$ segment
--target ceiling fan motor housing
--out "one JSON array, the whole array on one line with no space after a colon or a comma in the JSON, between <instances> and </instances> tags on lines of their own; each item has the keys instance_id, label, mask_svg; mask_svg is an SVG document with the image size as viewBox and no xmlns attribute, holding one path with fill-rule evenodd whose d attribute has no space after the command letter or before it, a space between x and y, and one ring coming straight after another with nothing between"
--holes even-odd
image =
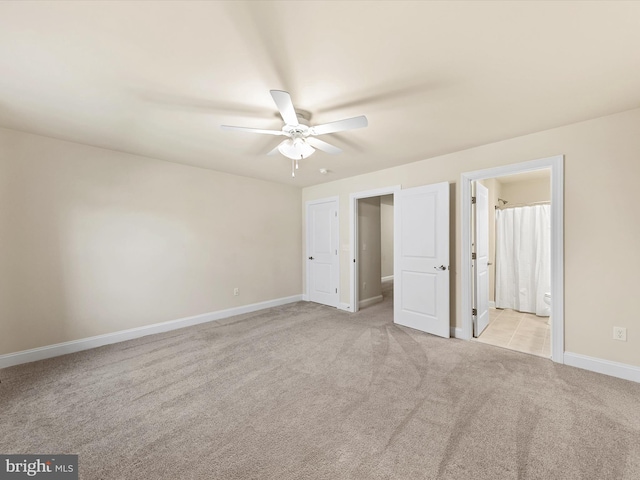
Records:
<instances>
[{"instance_id":1,"label":"ceiling fan motor housing","mask_svg":"<svg viewBox=\"0 0 640 480\"><path fill-rule=\"evenodd\" d=\"M281 129L284 133L294 139L297 138L305 138L310 135L309 127L302 124L294 126L290 125L286 125Z\"/></svg>"}]
</instances>

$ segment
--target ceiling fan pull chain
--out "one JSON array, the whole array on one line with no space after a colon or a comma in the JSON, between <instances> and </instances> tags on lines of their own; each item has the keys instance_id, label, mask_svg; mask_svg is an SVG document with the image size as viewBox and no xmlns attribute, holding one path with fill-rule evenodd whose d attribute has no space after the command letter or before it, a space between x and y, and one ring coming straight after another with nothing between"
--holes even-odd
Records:
<instances>
[{"instance_id":1,"label":"ceiling fan pull chain","mask_svg":"<svg viewBox=\"0 0 640 480\"><path fill-rule=\"evenodd\" d=\"M292 177L295 178L295 166L296 160L293 160L292 158Z\"/></svg>"}]
</instances>

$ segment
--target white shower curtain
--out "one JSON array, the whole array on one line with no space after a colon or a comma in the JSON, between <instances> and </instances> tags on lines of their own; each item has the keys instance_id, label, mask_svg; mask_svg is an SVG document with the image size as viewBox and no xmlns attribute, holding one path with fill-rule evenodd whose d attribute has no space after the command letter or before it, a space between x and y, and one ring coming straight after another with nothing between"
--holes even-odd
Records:
<instances>
[{"instance_id":1,"label":"white shower curtain","mask_svg":"<svg viewBox=\"0 0 640 480\"><path fill-rule=\"evenodd\" d=\"M534 313L539 316L550 316L550 306L544 302L544 294L550 291L550 205L537 205L535 206L518 207L496 210L496 287L495 292L497 308L508 308L523 312Z\"/></svg>"}]
</instances>

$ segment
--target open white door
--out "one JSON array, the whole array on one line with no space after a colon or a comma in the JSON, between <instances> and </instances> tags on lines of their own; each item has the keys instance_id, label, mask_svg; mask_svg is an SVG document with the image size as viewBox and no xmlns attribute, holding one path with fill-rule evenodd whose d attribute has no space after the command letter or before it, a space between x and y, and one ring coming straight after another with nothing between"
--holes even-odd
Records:
<instances>
[{"instance_id":1,"label":"open white door","mask_svg":"<svg viewBox=\"0 0 640 480\"><path fill-rule=\"evenodd\" d=\"M488 189L478 182L474 182L475 194L474 234L475 254L475 261L472 256L474 275L474 307L475 311L474 326L474 336L478 337L488 325L489 321L489 273L488 269L489 249L489 212Z\"/></svg>"},{"instance_id":2,"label":"open white door","mask_svg":"<svg viewBox=\"0 0 640 480\"><path fill-rule=\"evenodd\" d=\"M394 274L394 323L416 329L446 338L450 338L449 292L449 184L445 182L437 184L401 190L395 199L395 251Z\"/></svg>"},{"instance_id":3,"label":"open white door","mask_svg":"<svg viewBox=\"0 0 640 480\"><path fill-rule=\"evenodd\" d=\"M339 240L338 225L338 200L329 200L308 204L307 210L307 221L308 259L307 263L309 287L309 300L315 302L331 306L337 307L339 299L338 287L339 277L339 265L338 244Z\"/></svg>"}]
</instances>

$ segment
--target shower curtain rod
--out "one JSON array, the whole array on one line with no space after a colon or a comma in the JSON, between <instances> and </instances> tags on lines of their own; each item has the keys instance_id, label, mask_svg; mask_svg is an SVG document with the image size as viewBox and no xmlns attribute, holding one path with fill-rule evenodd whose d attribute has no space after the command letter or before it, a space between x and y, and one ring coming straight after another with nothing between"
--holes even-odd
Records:
<instances>
[{"instance_id":1,"label":"shower curtain rod","mask_svg":"<svg viewBox=\"0 0 640 480\"><path fill-rule=\"evenodd\" d=\"M498 206L494 206L495 209L505 209L519 207L529 206L540 205L549 204L552 202L548 201L543 201L539 202L526 203L514 204L509 204Z\"/></svg>"}]
</instances>

